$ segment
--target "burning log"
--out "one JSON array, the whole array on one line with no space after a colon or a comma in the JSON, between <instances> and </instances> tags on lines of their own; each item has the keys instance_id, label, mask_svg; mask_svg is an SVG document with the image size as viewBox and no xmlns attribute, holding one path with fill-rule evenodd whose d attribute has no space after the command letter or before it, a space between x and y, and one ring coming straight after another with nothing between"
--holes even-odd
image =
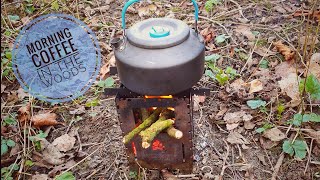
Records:
<instances>
[{"instance_id":1,"label":"burning log","mask_svg":"<svg viewBox=\"0 0 320 180\"><path fill-rule=\"evenodd\" d=\"M174 122L171 118L173 117L173 111L172 111L168 109L164 109L161 113L159 119L153 124L148 128L143 131L141 131L139 135L142 137L142 147L144 148L148 148L155 137L157 135L162 131L166 129L166 131L168 134L168 135L177 139L179 139L183 137L183 133L179 130L173 127Z\"/></svg>"},{"instance_id":2,"label":"burning log","mask_svg":"<svg viewBox=\"0 0 320 180\"><path fill-rule=\"evenodd\" d=\"M179 130L175 128L172 125L166 129L167 134L172 137L177 139L181 139L183 136L183 135L182 131ZM173 118L173 111L169 110L170 109L166 109L162 111L158 120L157 119L157 123L159 121L163 121L171 118L172 116Z\"/></svg>"},{"instance_id":3,"label":"burning log","mask_svg":"<svg viewBox=\"0 0 320 180\"><path fill-rule=\"evenodd\" d=\"M151 125L150 127L143 131L139 134L142 138L142 147L146 149L146 148L150 147L151 142L152 142L156 135L157 135L162 131L165 129L166 129L174 124L174 121L170 119L166 120L158 121Z\"/></svg>"},{"instance_id":4,"label":"burning log","mask_svg":"<svg viewBox=\"0 0 320 180\"><path fill-rule=\"evenodd\" d=\"M162 108L157 108L147 119L137 127L126 135L124 136L123 141L124 144L127 144L132 138L143 130L147 128L153 123L157 120L157 118L162 111Z\"/></svg>"},{"instance_id":5,"label":"burning log","mask_svg":"<svg viewBox=\"0 0 320 180\"><path fill-rule=\"evenodd\" d=\"M149 117L149 113L147 109L145 108L141 108L140 111L141 111L142 121L144 121Z\"/></svg>"}]
</instances>

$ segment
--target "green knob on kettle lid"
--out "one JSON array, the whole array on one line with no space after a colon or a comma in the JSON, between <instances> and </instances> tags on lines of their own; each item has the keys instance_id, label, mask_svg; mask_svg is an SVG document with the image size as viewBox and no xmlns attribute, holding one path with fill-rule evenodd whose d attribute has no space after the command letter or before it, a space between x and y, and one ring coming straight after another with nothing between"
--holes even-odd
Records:
<instances>
[{"instance_id":1,"label":"green knob on kettle lid","mask_svg":"<svg viewBox=\"0 0 320 180\"><path fill-rule=\"evenodd\" d=\"M170 35L170 30L168 28L160 26L152 26L149 32L150 37L155 38L159 38L166 37Z\"/></svg>"}]
</instances>

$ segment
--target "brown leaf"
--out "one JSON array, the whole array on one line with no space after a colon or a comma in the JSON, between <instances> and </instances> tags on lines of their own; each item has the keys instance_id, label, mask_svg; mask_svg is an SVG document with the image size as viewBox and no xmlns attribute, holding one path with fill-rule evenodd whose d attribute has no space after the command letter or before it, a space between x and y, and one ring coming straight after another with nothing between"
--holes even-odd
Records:
<instances>
[{"instance_id":1,"label":"brown leaf","mask_svg":"<svg viewBox=\"0 0 320 180\"><path fill-rule=\"evenodd\" d=\"M47 126L51 126L59 124L64 124L62 123L61 123L56 120L57 116L55 113L46 113L42 114L39 114L32 117L31 120L32 121L34 126L37 127Z\"/></svg>"},{"instance_id":2,"label":"brown leaf","mask_svg":"<svg viewBox=\"0 0 320 180\"><path fill-rule=\"evenodd\" d=\"M30 120L31 116L30 112L31 108L30 102L29 104L28 102L26 106L24 106L20 107L18 111L18 120L19 120L21 124L25 122L25 121L28 122Z\"/></svg>"},{"instance_id":3,"label":"brown leaf","mask_svg":"<svg viewBox=\"0 0 320 180\"><path fill-rule=\"evenodd\" d=\"M312 129L305 129L307 130L303 130L311 137L314 138L316 142L320 145L320 130L316 131Z\"/></svg>"},{"instance_id":4,"label":"brown leaf","mask_svg":"<svg viewBox=\"0 0 320 180\"><path fill-rule=\"evenodd\" d=\"M241 34L248 38L249 41L253 41L255 40L255 36L252 32L250 28L250 27L244 25L240 25L236 27L235 31L237 34Z\"/></svg>"},{"instance_id":5,"label":"brown leaf","mask_svg":"<svg viewBox=\"0 0 320 180\"><path fill-rule=\"evenodd\" d=\"M65 134L55 139L52 143L52 145L56 147L59 151L65 152L71 150L73 147L76 141L76 138L73 137L67 134Z\"/></svg>"},{"instance_id":6,"label":"brown leaf","mask_svg":"<svg viewBox=\"0 0 320 180\"><path fill-rule=\"evenodd\" d=\"M313 74L320 82L320 53L316 53L312 55L311 58L309 68L308 75Z\"/></svg>"},{"instance_id":7,"label":"brown leaf","mask_svg":"<svg viewBox=\"0 0 320 180\"><path fill-rule=\"evenodd\" d=\"M287 46L285 45L280 41L276 41L278 42L274 42L273 44L276 48L278 52L279 52L284 56L286 61L290 61L294 59L295 54L296 53Z\"/></svg>"},{"instance_id":8,"label":"brown leaf","mask_svg":"<svg viewBox=\"0 0 320 180\"><path fill-rule=\"evenodd\" d=\"M216 35L213 28L211 27L208 27L204 28L204 29L200 31L200 33L204 38L206 43L210 42Z\"/></svg>"},{"instance_id":9,"label":"brown leaf","mask_svg":"<svg viewBox=\"0 0 320 180\"><path fill-rule=\"evenodd\" d=\"M264 47L259 46L255 48L254 51L254 52L263 57L266 57L277 54L277 53L272 51L269 49L265 47Z\"/></svg>"},{"instance_id":10,"label":"brown leaf","mask_svg":"<svg viewBox=\"0 0 320 180\"><path fill-rule=\"evenodd\" d=\"M67 162L58 166L55 166L48 174L50 177L54 177L57 173L57 172L65 170L74 166L76 163L74 160L71 160Z\"/></svg>"},{"instance_id":11,"label":"brown leaf","mask_svg":"<svg viewBox=\"0 0 320 180\"><path fill-rule=\"evenodd\" d=\"M1 84L1 93L3 93L5 91L6 87L5 85Z\"/></svg>"},{"instance_id":12,"label":"brown leaf","mask_svg":"<svg viewBox=\"0 0 320 180\"><path fill-rule=\"evenodd\" d=\"M24 93L24 89L20 87L17 91L18 95L18 97L20 100L24 99L24 98L29 96L29 94L25 92Z\"/></svg>"},{"instance_id":13,"label":"brown leaf","mask_svg":"<svg viewBox=\"0 0 320 180\"><path fill-rule=\"evenodd\" d=\"M286 138L285 134L278 129L278 128L275 127L271 129L267 129L263 134L263 136L271 140L272 141L280 141L284 139L285 138Z\"/></svg>"},{"instance_id":14,"label":"brown leaf","mask_svg":"<svg viewBox=\"0 0 320 180\"><path fill-rule=\"evenodd\" d=\"M50 177L46 174L35 174L37 175L32 175L31 178L31 180L51 180L51 178L48 178Z\"/></svg>"},{"instance_id":15,"label":"brown leaf","mask_svg":"<svg viewBox=\"0 0 320 180\"><path fill-rule=\"evenodd\" d=\"M151 4L145 7L141 7L138 9L138 13L140 17L149 16L150 16L151 13L156 11L157 10L157 6L153 4Z\"/></svg>"},{"instance_id":16,"label":"brown leaf","mask_svg":"<svg viewBox=\"0 0 320 180\"><path fill-rule=\"evenodd\" d=\"M259 91L263 90L263 84L260 80L256 79L254 80L250 82L249 81L250 87L249 93L251 94L255 92L259 92Z\"/></svg>"},{"instance_id":17,"label":"brown leaf","mask_svg":"<svg viewBox=\"0 0 320 180\"><path fill-rule=\"evenodd\" d=\"M108 76L109 78L110 72L110 67L114 67L116 63L116 60L114 55L113 55L108 62L101 67L100 71L99 76L101 80L105 80Z\"/></svg>"},{"instance_id":18,"label":"brown leaf","mask_svg":"<svg viewBox=\"0 0 320 180\"><path fill-rule=\"evenodd\" d=\"M311 16L311 18L315 18L319 23L320 19L320 12L319 10L315 11L309 10L300 10L296 11L293 15L293 17L306 16L306 17Z\"/></svg>"},{"instance_id":19,"label":"brown leaf","mask_svg":"<svg viewBox=\"0 0 320 180\"><path fill-rule=\"evenodd\" d=\"M7 101L8 103L6 104L11 105L18 101L19 99L16 91L12 91L8 93Z\"/></svg>"},{"instance_id":20,"label":"brown leaf","mask_svg":"<svg viewBox=\"0 0 320 180\"><path fill-rule=\"evenodd\" d=\"M237 128L240 123L241 122L246 121L250 121L253 117L249 114L248 114L244 111L237 111L239 112L227 113L225 115L223 119L227 122L226 123L227 130L231 130Z\"/></svg>"},{"instance_id":21,"label":"brown leaf","mask_svg":"<svg viewBox=\"0 0 320 180\"><path fill-rule=\"evenodd\" d=\"M239 133L237 132L230 132L227 138L227 141L232 144L250 144L248 140Z\"/></svg>"},{"instance_id":22,"label":"brown leaf","mask_svg":"<svg viewBox=\"0 0 320 180\"><path fill-rule=\"evenodd\" d=\"M64 159L62 159L65 155L58 150L54 145L50 144L44 149L43 154L43 160L49 163L50 164L55 165L59 165L63 163L64 163Z\"/></svg>"},{"instance_id":23,"label":"brown leaf","mask_svg":"<svg viewBox=\"0 0 320 180\"><path fill-rule=\"evenodd\" d=\"M300 99L299 87L298 82L298 77L296 73L291 73L286 77L284 77L279 81L278 82L281 89L282 93L284 93L291 98L290 105L291 103L291 107L295 107L295 106L299 105Z\"/></svg>"},{"instance_id":24,"label":"brown leaf","mask_svg":"<svg viewBox=\"0 0 320 180\"><path fill-rule=\"evenodd\" d=\"M162 169L164 170L161 170L162 176L164 180L178 180L180 179L174 176L176 175L174 175L167 170L166 169Z\"/></svg>"}]
</instances>

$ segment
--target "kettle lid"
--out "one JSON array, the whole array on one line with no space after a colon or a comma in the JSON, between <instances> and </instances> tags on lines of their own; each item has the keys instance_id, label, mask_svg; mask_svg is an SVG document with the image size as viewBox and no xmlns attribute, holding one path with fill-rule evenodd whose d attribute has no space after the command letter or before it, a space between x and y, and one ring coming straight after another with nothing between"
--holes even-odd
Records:
<instances>
[{"instance_id":1,"label":"kettle lid","mask_svg":"<svg viewBox=\"0 0 320 180\"><path fill-rule=\"evenodd\" d=\"M190 33L190 29L187 24L180 20L169 18L152 18L140 22L134 25L127 30L127 37L129 42L134 45L142 48L153 49L160 49L175 46L181 43L187 39Z\"/></svg>"}]
</instances>

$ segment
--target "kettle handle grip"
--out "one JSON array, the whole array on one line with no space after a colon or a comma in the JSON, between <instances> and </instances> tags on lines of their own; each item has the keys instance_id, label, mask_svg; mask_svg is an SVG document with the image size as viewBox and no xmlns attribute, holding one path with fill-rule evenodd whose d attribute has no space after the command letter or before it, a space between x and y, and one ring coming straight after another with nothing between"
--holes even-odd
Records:
<instances>
[{"instance_id":1,"label":"kettle handle grip","mask_svg":"<svg viewBox=\"0 0 320 180\"><path fill-rule=\"evenodd\" d=\"M139 0L128 0L125 4L123 8L122 9L122 28L125 32L126 26L126 22L125 18L126 12L129 6L130 6L135 3L141 1ZM194 15L195 17L195 30L197 33L197 25L199 10L196 0L191 0L195 9Z\"/></svg>"}]
</instances>

